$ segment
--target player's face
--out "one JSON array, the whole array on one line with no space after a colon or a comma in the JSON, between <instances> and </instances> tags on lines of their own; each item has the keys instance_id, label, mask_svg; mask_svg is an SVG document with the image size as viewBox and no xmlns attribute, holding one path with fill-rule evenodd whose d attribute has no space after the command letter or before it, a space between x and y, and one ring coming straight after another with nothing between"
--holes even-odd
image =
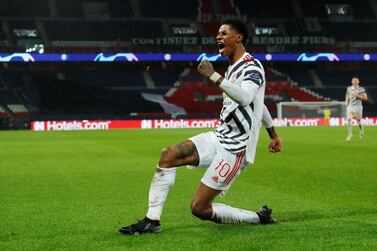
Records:
<instances>
[{"instance_id":1,"label":"player's face","mask_svg":"<svg viewBox=\"0 0 377 251\"><path fill-rule=\"evenodd\" d=\"M238 33L230 25L224 24L219 29L216 39L218 45L219 53L223 56L227 56L231 55L235 52L237 44L242 43L242 35Z\"/></svg>"},{"instance_id":2,"label":"player's face","mask_svg":"<svg viewBox=\"0 0 377 251\"><path fill-rule=\"evenodd\" d=\"M351 80L353 86L358 86L359 84L359 79L357 78L352 78L352 82Z\"/></svg>"}]
</instances>

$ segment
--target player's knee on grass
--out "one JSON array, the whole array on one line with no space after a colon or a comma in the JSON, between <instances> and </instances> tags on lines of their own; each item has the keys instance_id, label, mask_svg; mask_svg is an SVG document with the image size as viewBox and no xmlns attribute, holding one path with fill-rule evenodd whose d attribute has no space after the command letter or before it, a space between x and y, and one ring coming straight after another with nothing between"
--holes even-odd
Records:
<instances>
[{"instance_id":1,"label":"player's knee on grass","mask_svg":"<svg viewBox=\"0 0 377 251\"><path fill-rule=\"evenodd\" d=\"M201 204L198 203L193 200L191 203L191 213L196 217L202 220L211 220L212 216L212 210L210 206Z\"/></svg>"}]
</instances>

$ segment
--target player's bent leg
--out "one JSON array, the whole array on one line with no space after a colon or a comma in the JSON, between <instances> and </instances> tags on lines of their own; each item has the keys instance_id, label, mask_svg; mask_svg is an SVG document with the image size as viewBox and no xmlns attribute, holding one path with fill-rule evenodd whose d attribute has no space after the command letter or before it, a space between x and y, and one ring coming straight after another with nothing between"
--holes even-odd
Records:
<instances>
[{"instance_id":1,"label":"player's bent leg","mask_svg":"<svg viewBox=\"0 0 377 251\"><path fill-rule=\"evenodd\" d=\"M177 144L163 149L163 150L161 154L159 163L159 167L164 168L168 168L180 166L185 165L198 165L199 161L199 157L198 152L194 143L190 140L185 141Z\"/></svg>"},{"instance_id":2,"label":"player's bent leg","mask_svg":"<svg viewBox=\"0 0 377 251\"><path fill-rule=\"evenodd\" d=\"M347 129L348 133L346 139L346 141L350 141L351 140L353 135L352 130L352 118L354 117L354 113L353 112L349 112L347 118Z\"/></svg>"},{"instance_id":3,"label":"player's bent leg","mask_svg":"<svg viewBox=\"0 0 377 251\"><path fill-rule=\"evenodd\" d=\"M169 192L171 188L175 182L176 172L176 168L163 168L157 167L158 171L156 171L153 178L151 183L149 192L148 209L146 217L152 220L159 221L162 213L163 208Z\"/></svg>"},{"instance_id":4,"label":"player's bent leg","mask_svg":"<svg viewBox=\"0 0 377 251\"><path fill-rule=\"evenodd\" d=\"M186 165L197 165L199 162L199 157L195 146L193 142L189 140L183 142L167 148L163 150L160 159L159 164L152 180L149 192L149 205L147 213L144 219L136 223L119 229L120 232L127 235L138 235L144 233L156 233L161 232L160 217L168 194L175 181L176 172L177 166Z\"/></svg>"},{"instance_id":5,"label":"player's bent leg","mask_svg":"<svg viewBox=\"0 0 377 251\"><path fill-rule=\"evenodd\" d=\"M272 209L267 206L268 205L263 205L258 212L236 208L223 204L217 203L213 203L212 206L214 221L218 223L231 224L251 223L254 224L273 224L278 222L272 217Z\"/></svg>"},{"instance_id":6,"label":"player's bent leg","mask_svg":"<svg viewBox=\"0 0 377 251\"><path fill-rule=\"evenodd\" d=\"M202 183L201 182L192 200L191 205L191 210L192 214L200 219L205 220L213 220L212 201L213 203L214 198L222 192L221 190L216 190L207 186Z\"/></svg>"},{"instance_id":7,"label":"player's bent leg","mask_svg":"<svg viewBox=\"0 0 377 251\"><path fill-rule=\"evenodd\" d=\"M198 154L194 144L189 140L185 141L170 147L163 149L160 159L159 164L152 180L149 193L149 208L146 217L149 219L159 221L161 216L163 207L170 189L174 184L176 173L177 166L189 164L195 164L199 162L198 158Z\"/></svg>"},{"instance_id":8,"label":"player's bent leg","mask_svg":"<svg viewBox=\"0 0 377 251\"><path fill-rule=\"evenodd\" d=\"M222 192L221 190L216 190L209 187L201 183L198 188L194 197L191 204L191 210L192 214L200 219L205 220L210 220L217 223L230 224L250 223L259 224L272 224L278 222L272 218L272 209L268 208L267 205L262 206L259 212L255 212L232 207L224 204L218 203L213 203L214 198Z\"/></svg>"},{"instance_id":9,"label":"player's bent leg","mask_svg":"<svg viewBox=\"0 0 377 251\"><path fill-rule=\"evenodd\" d=\"M160 171L156 171L152 180L149 192L148 210L144 219L128 226L122 227L119 229L120 233L128 235L137 235L145 233L156 233L161 232L160 219L165 201L170 190L174 183L176 174L176 168L165 168L163 169L158 167L156 168Z\"/></svg>"},{"instance_id":10,"label":"player's bent leg","mask_svg":"<svg viewBox=\"0 0 377 251\"><path fill-rule=\"evenodd\" d=\"M357 121L359 129L359 137L362 138L364 137L364 128L361 123L361 119L359 118L358 117Z\"/></svg>"}]
</instances>

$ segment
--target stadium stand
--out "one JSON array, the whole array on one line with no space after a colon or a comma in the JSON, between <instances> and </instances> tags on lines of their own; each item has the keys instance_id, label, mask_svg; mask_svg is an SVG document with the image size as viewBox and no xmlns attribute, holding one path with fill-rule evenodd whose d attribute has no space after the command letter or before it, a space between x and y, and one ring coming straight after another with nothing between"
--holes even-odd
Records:
<instances>
[{"instance_id":1,"label":"stadium stand","mask_svg":"<svg viewBox=\"0 0 377 251\"><path fill-rule=\"evenodd\" d=\"M287 77L294 82L298 83L302 86L313 86L315 85L313 80L309 73L309 69L297 69L293 67L279 67L279 72L285 72L283 73L287 75Z\"/></svg>"},{"instance_id":2,"label":"stadium stand","mask_svg":"<svg viewBox=\"0 0 377 251\"><path fill-rule=\"evenodd\" d=\"M198 8L198 1L186 1L183 5L181 1L171 0L162 0L158 2L158 8L151 7L151 2L148 0L139 0L140 8L143 16L145 17L166 18L166 17L173 18L184 18L195 19Z\"/></svg>"},{"instance_id":3,"label":"stadium stand","mask_svg":"<svg viewBox=\"0 0 377 251\"><path fill-rule=\"evenodd\" d=\"M140 89L135 90L129 89L113 89L102 86L96 86L84 84L77 82L45 78L38 78L33 81L34 88L38 89L39 95L39 109L40 117L45 117L49 115L55 116L59 115L67 117L69 115L75 118L79 118L83 119L87 116L102 117L120 117L129 116L135 113L148 111L150 113L157 112L161 112L161 108L153 103L146 102L141 95Z\"/></svg>"},{"instance_id":4,"label":"stadium stand","mask_svg":"<svg viewBox=\"0 0 377 251\"><path fill-rule=\"evenodd\" d=\"M58 1L56 2L57 8L57 13L58 17L67 18L83 18L84 16L82 8L82 4L81 1L69 0L61 0L63 1Z\"/></svg>"},{"instance_id":5,"label":"stadium stand","mask_svg":"<svg viewBox=\"0 0 377 251\"><path fill-rule=\"evenodd\" d=\"M10 20L9 22L9 26L13 33L16 33L16 30L23 30L32 29L37 30L36 24L34 20ZM39 37L39 35L38 33L34 33L35 37ZM27 34L21 34L23 33L19 34L22 36L24 36Z\"/></svg>"},{"instance_id":6,"label":"stadium stand","mask_svg":"<svg viewBox=\"0 0 377 251\"><path fill-rule=\"evenodd\" d=\"M211 0L199 0L199 4L198 11L200 14L211 14L215 12L214 9L213 5Z\"/></svg>"},{"instance_id":7,"label":"stadium stand","mask_svg":"<svg viewBox=\"0 0 377 251\"><path fill-rule=\"evenodd\" d=\"M156 87L171 87L175 85L179 80L180 79L180 75L184 73L184 71L183 67L179 66L167 65L169 66L161 67L156 66L152 67L151 67L150 71L149 71Z\"/></svg>"},{"instance_id":8,"label":"stadium stand","mask_svg":"<svg viewBox=\"0 0 377 251\"><path fill-rule=\"evenodd\" d=\"M345 95L345 88L333 87L310 87L309 89L316 93L321 94L319 95L325 96L335 101L344 101Z\"/></svg>"},{"instance_id":9,"label":"stadium stand","mask_svg":"<svg viewBox=\"0 0 377 251\"><path fill-rule=\"evenodd\" d=\"M366 26L366 22L362 21L340 22L336 22L322 21L321 24L323 33L329 35L333 34L336 38L337 41L374 41L377 36L377 22L370 22L370 20Z\"/></svg>"},{"instance_id":10,"label":"stadium stand","mask_svg":"<svg viewBox=\"0 0 377 251\"><path fill-rule=\"evenodd\" d=\"M350 7L343 10L345 11L349 10L348 14L347 11L345 14L352 16L357 19L370 19L375 18L367 1L360 1L344 0L340 1L334 0L321 0L313 2L309 2L302 0L298 1L305 15L308 16L324 18L328 17L328 10L326 9L326 5L332 5L336 4Z\"/></svg>"},{"instance_id":11,"label":"stadium stand","mask_svg":"<svg viewBox=\"0 0 377 251\"><path fill-rule=\"evenodd\" d=\"M0 46L4 46L4 45L6 41L5 35L4 34L2 30L0 28L0 44L1 42Z\"/></svg>"},{"instance_id":12,"label":"stadium stand","mask_svg":"<svg viewBox=\"0 0 377 251\"><path fill-rule=\"evenodd\" d=\"M229 17L239 17L247 21L252 32L251 43L247 49L252 52L354 52L358 51L372 53L377 51L377 15L373 1L325 0L310 2L302 0L282 1L202 0L182 2L173 0L159 1L156 7L147 0L128 1L114 0L15 0L0 2L0 16L2 20L0 31L0 48L5 52L25 51L35 44L44 44L44 52L147 52L169 53L178 52L214 52L218 48L213 40L207 44L186 45L179 42L183 38L213 38L217 33L222 20ZM105 64L78 63L73 65L52 63L28 65L5 64L0 67L0 115L6 117L29 116L33 118L84 118L148 116L168 116L160 105L144 98L145 93L159 95L164 100L181 107L191 116L214 116L221 105L221 92L209 84L196 72L196 62L176 63L147 63L123 64L119 63ZM325 64L319 63L301 64L277 62L264 62L267 80L266 103L274 114L276 102L296 100L301 101L343 100L345 89L353 75L359 76L371 100L365 104L366 114L376 114L377 106L373 101L377 99L376 82L376 63ZM280 43L276 38L301 38L305 36L323 38L325 42L315 43ZM216 69L223 75L227 64L215 63ZM159 38L172 39L166 44L156 42Z\"/></svg>"},{"instance_id":13,"label":"stadium stand","mask_svg":"<svg viewBox=\"0 0 377 251\"><path fill-rule=\"evenodd\" d=\"M111 0L107 0L107 1L109 5L109 10L111 17L120 18L126 18L135 16L135 14L133 10L131 5L131 1L127 1Z\"/></svg>"},{"instance_id":14,"label":"stadium stand","mask_svg":"<svg viewBox=\"0 0 377 251\"><path fill-rule=\"evenodd\" d=\"M12 18L16 17L23 18L31 18L50 17L50 11L48 1L42 0L14 0L10 1L0 1L0 17L8 17Z\"/></svg>"},{"instance_id":15,"label":"stadium stand","mask_svg":"<svg viewBox=\"0 0 377 251\"><path fill-rule=\"evenodd\" d=\"M132 69L126 69L121 71L111 71L107 70L103 71L84 70L86 71L78 70L72 70L61 73L62 76L64 76L65 80L74 82L90 86L101 86L111 88L122 87L131 89L132 88L147 88L141 71L135 71Z\"/></svg>"},{"instance_id":16,"label":"stadium stand","mask_svg":"<svg viewBox=\"0 0 377 251\"><path fill-rule=\"evenodd\" d=\"M294 17L294 14L290 5L291 4L284 1L265 0L263 1L254 0L248 1L238 0L234 0L234 4L239 8L241 14L247 15L250 18L287 18Z\"/></svg>"},{"instance_id":17,"label":"stadium stand","mask_svg":"<svg viewBox=\"0 0 377 251\"><path fill-rule=\"evenodd\" d=\"M234 4L234 1L230 0L220 0L220 5L221 11L223 14L230 15L239 15L239 11L238 7Z\"/></svg>"},{"instance_id":18,"label":"stadium stand","mask_svg":"<svg viewBox=\"0 0 377 251\"><path fill-rule=\"evenodd\" d=\"M45 28L49 35L52 41L115 41L119 39L126 40L132 37L159 37L162 33L161 21L109 21L105 22L99 21L46 21L44 24Z\"/></svg>"},{"instance_id":19,"label":"stadium stand","mask_svg":"<svg viewBox=\"0 0 377 251\"><path fill-rule=\"evenodd\" d=\"M0 105L0 117L6 117L7 116L6 109L5 111L2 105Z\"/></svg>"}]
</instances>

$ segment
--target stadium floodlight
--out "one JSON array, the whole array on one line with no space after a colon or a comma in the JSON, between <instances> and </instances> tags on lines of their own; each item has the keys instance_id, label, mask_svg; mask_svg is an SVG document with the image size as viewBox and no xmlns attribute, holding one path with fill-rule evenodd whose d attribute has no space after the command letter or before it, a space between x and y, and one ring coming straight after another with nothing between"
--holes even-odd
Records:
<instances>
[{"instance_id":1,"label":"stadium floodlight","mask_svg":"<svg viewBox=\"0 0 377 251\"><path fill-rule=\"evenodd\" d=\"M346 117L346 107L344 102L336 101L321 101L319 102L281 102L277 104L277 117L280 118L322 118L327 116L330 117Z\"/></svg>"}]
</instances>

